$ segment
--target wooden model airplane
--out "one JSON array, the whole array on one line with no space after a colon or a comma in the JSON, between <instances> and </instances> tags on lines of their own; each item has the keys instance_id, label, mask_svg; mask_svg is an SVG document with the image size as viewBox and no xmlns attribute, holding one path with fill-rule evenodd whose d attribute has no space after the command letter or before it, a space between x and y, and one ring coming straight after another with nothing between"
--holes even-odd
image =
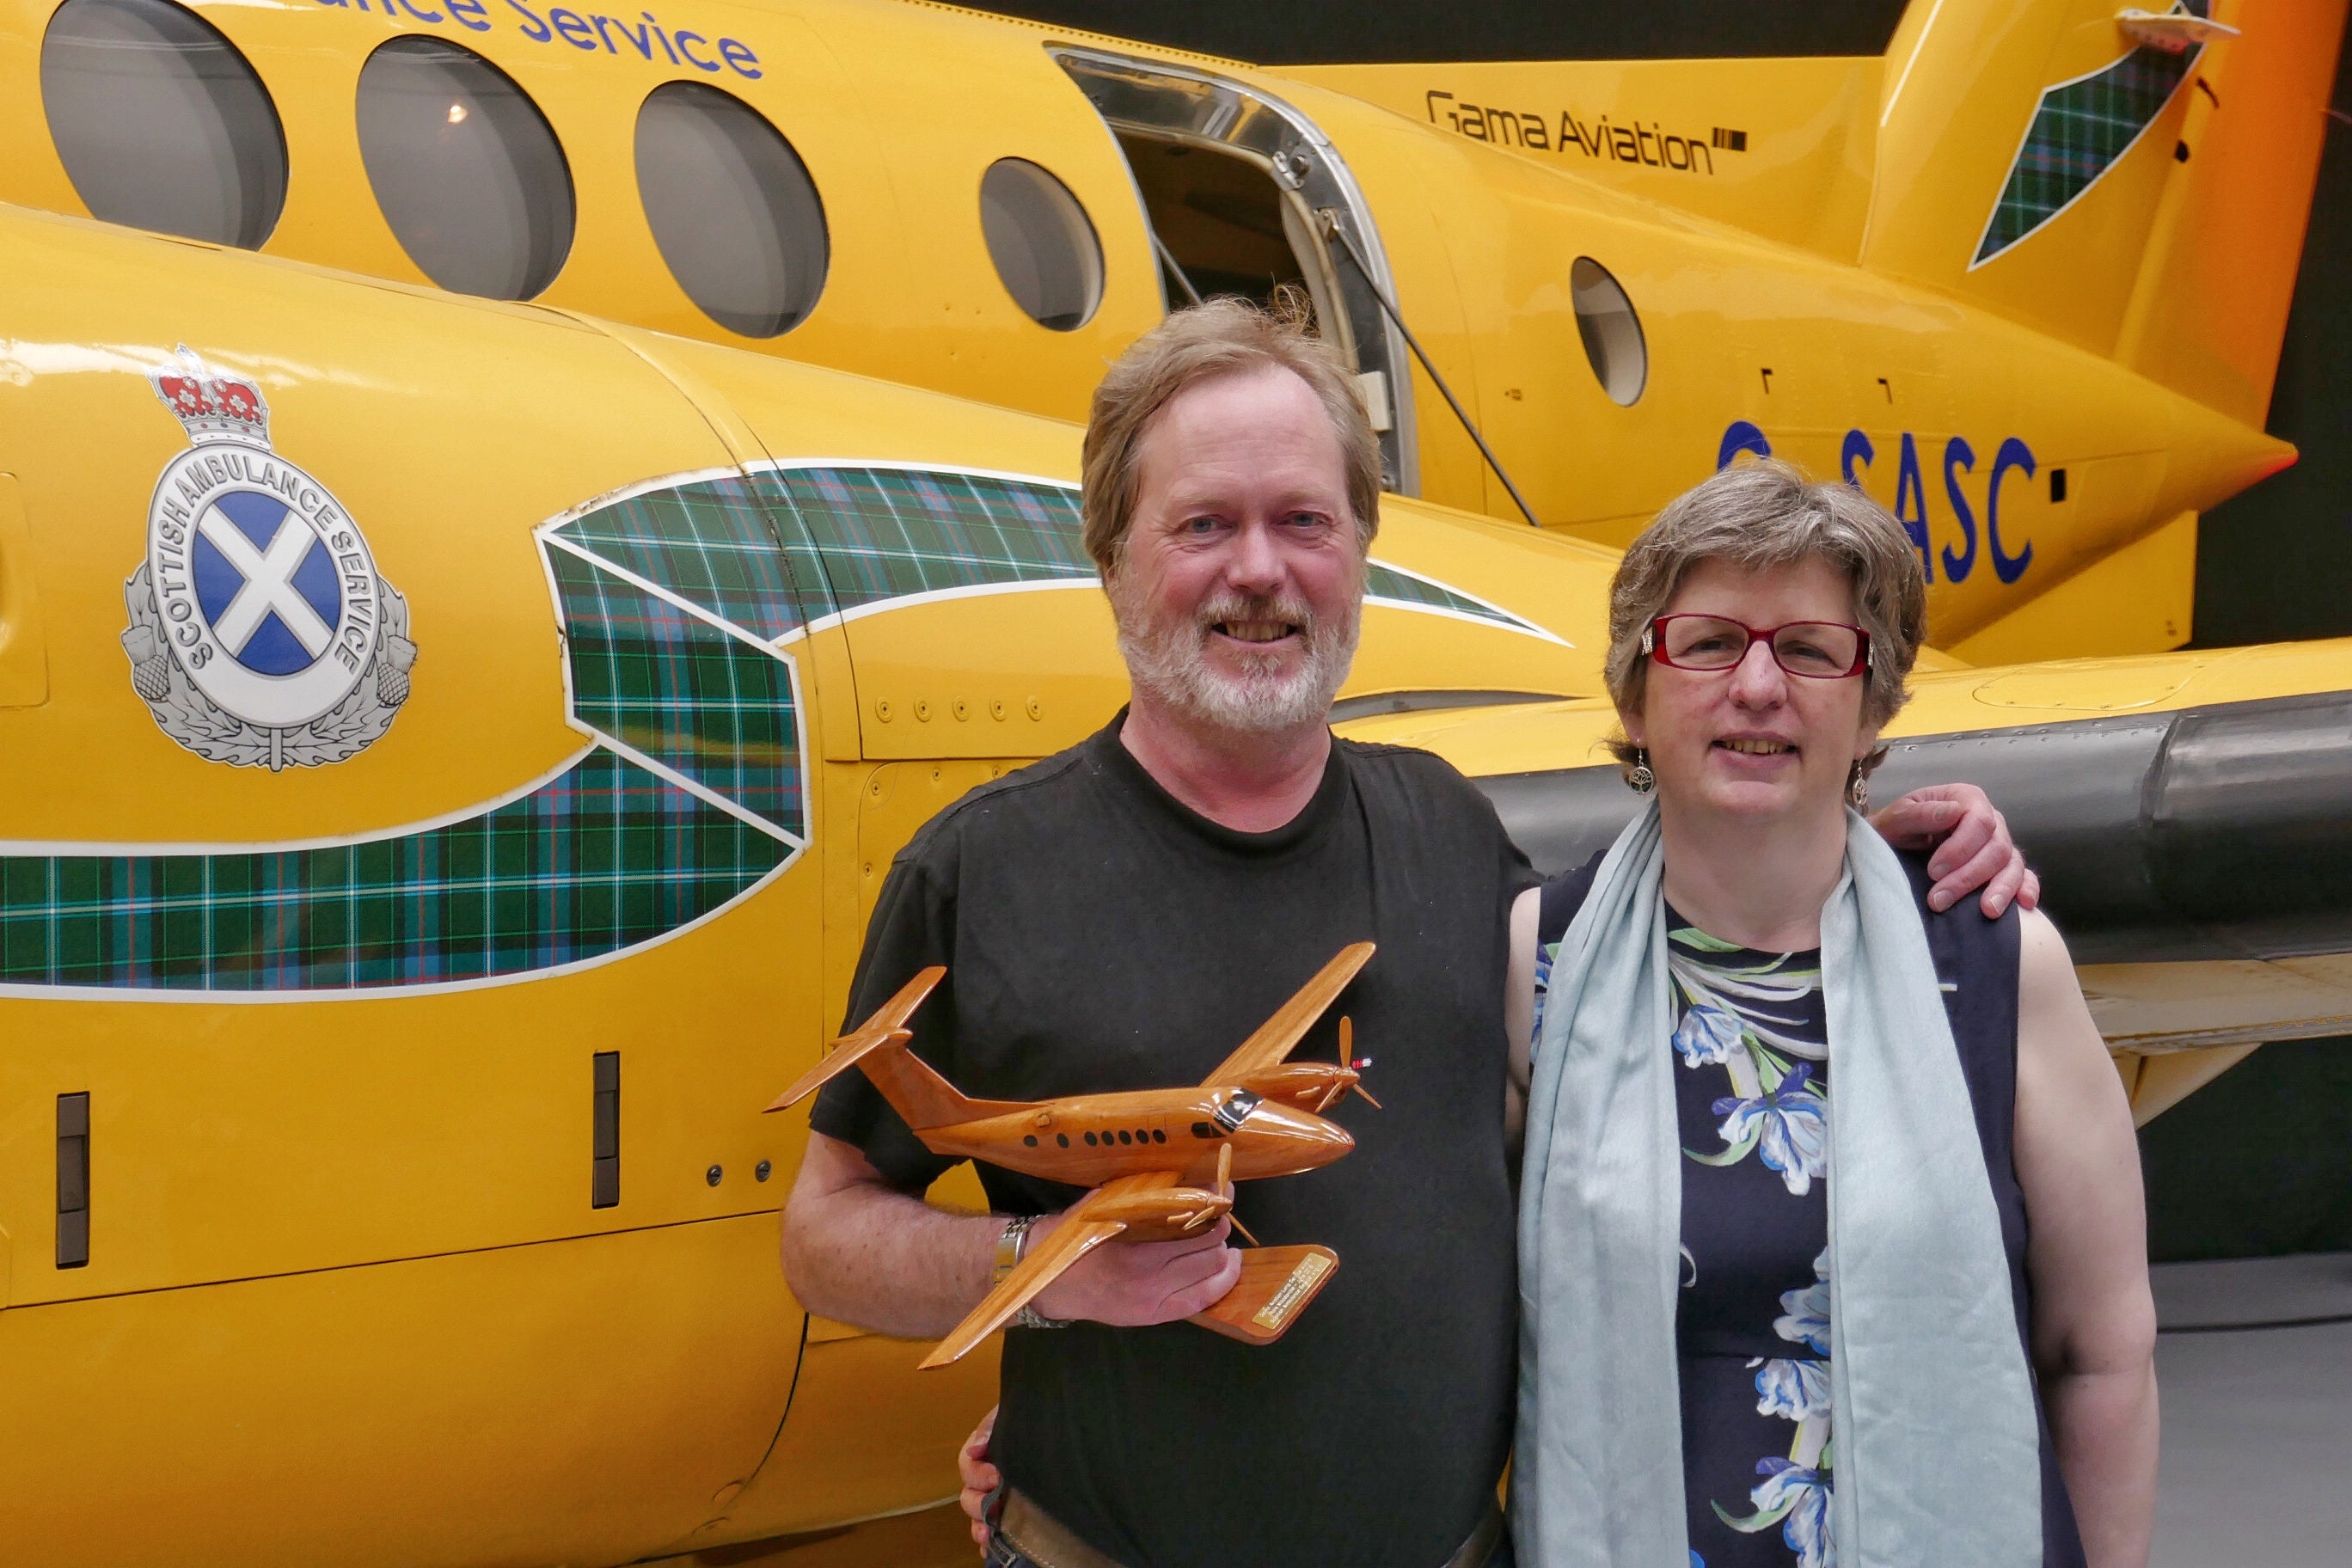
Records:
<instances>
[{"instance_id":1,"label":"wooden model airplane","mask_svg":"<svg viewBox=\"0 0 2352 1568\"><path fill-rule=\"evenodd\" d=\"M1331 1163L1353 1149L1351 1135L1318 1113L1353 1088L1369 1061L1351 1059L1349 1021L1341 1022L1338 1063L1286 1063L1284 1058L1373 954L1375 943L1348 945L1197 1087L1089 1095L1028 1102L969 1100L909 1050L908 1018L947 973L942 966L927 967L767 1108L770 1112L795 1104L849 1066L859 1065L929 1149L1091 1189L1050 1233L920 1364L944 1367L970 1352L1086 1254L1118 1237L1131 1241L1170 1240L1201 1234L1232 1211L1234 1181L1294 1174ZM1278 1338L1337 1269L1337 1254L1312 1244L1254 1248L1233 1291L1191 1321L1230 1337L1262 1345Z\"/></svg>"}]
</instances>

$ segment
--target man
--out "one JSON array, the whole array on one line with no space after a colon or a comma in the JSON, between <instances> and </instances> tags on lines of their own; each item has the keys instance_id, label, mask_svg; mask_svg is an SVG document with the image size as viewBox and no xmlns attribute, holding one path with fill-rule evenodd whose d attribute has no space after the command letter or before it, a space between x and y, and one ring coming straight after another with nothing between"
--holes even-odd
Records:
<instances>
[{"instance_id":1,"label":"man","mask_svg":"<svg viewBox=\"0 0 2352 1568\"><path fill-rule=\"evenodd\" d=\"M1343 1012L1370 1055L1386 1114L1335 1108L1358 1146L1336 1166L1241 1189L1240 1216L1266 1243L1318 1241L1336 1248L1343 1266L1280 1342L1254 1349L1179 1321L1219 1299L1239 1276L1224 1222L1195 1240L1098 1247L1042 1293L1006 1340L992 1457L1011 1488L993 1562L1170 1567L1323 1563L1423 1568L1486 1563L1498 1533L1494 1492L1511 1436L1517 1313L1511 1181L1506 1153L1505 913L1533 876L1482 795L1433 755L1333 739L1328 711L1352 658L1379 490L1378 452L1345 364L1297 327L1227 300L1173 316L1116 363L1097 392L1085 448L1083 515L1133 680L1132 706L1089 742L971 794L927 826L896 862L870 926L848 1012L860 1020L927 963L949 974L914 1020L915 1048L969 1096L1017 1100L1197 1082L1343 945L1370 939L1379 952L1298 1049L1330 1059ZM983 1166L992 1215L946 1215L919 1196L943 1169L859 1074L827 1086L784 1225L783 1265L809 1310L915 1339L940 1336L985 1295L1008 1222L1040 1239L1077 1193ZM1975 816L1959 887L2021 876L1989 808ZM1914 809L1942 825L1963 816L1949 799Z\"/></svg>"}]
</instances>

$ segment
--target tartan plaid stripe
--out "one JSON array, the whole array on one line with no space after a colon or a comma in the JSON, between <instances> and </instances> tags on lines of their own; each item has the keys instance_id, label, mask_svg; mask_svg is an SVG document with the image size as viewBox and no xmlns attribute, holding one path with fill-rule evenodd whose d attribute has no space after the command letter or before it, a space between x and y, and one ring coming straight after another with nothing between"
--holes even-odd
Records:
<instances>
[{"instance_id":1,"label":"tartan plaid stripe","mask_svg":"<svg viewBox=\"0 0 2352 1568\"><path fill-rule=\"evenodd\" d=\"M2043 92L2026 139L2013 164L1975 259L1979 264L2018 242L2043 224L2101 176L2161 111L2189 72L2201 49L2177 55L2143 46L2104 71ZM2201 0L2190 9L2201 16L2205 8Z\"/></svg>"},{"instance_id":2,"label":"tartan plaid stripe","mask_svg":"<svg viewBox=\"0 0 2352 1568\"><path fill-rule=\"evenodd\" d=\"M1076 493L1065 487L955 473L873 468L782 469L758 475L762 492L788 521L782 531L787 539L804 538L820 557L835 610L844 612L892 598L956 587L1093 578L1096 567L1083 549Z\"/></svg>"},{"instance_id":3,"label":"tartan plaid stripe","mask_svg":"<svg viewBox=\"0 0 2352 1568\"><path fill-rule=\"evenodd\" d=\"M404 985L520 973L602 955L654 939L725 904L783 862L789 847L601 747L550 784L517 800L450 826L352 845L276 853L0 858L0 983L226 992L259 992Z\"/></svg>"},{"instance_id":4,"label":"tartan plaid stripe","mask_svg":"<svg viewBox=\"0 0 2352 1568\"><path fill-rule=\"evenodd\" d=\"M234 993L386 987L516 975L601 956L656 939L727 903L784 863L793 847L603 746L544 787L456 824L346 845L283 852L0 857L0 984ZM567 542L765 641L788 634L814 614L945 588L1091 578L1074 493L1063 487L946 473L842 468L707 480L619 500L552 531ZM797 721L788 665L564 550L549 547L578 719L799 838L806 833ZM1394 574L1382 594L1493 616L1485 608Z\"/></svg>"},{"instance_id":5,"label":"tartan plaid stripe","mask_svg":"<svg viewBox=\"0 0 2352 1568\"><path fill-rule=\"evenodd\" d=\"M557 535L766 640L783 636L802 625L793 564L778 540L772 514L745 480L733 476L639 495L609 505L552 531ZM822 585L822 574L809 571L804 560L799 580Z\"/></svg>"},{"instance_id":6,"label":"tartan plaid stripe","mask_svg":"<svg viewBox=\"0 0 2352 1568\"><path fill-rule=\"evenodd\" d=\"M1532 629L1529 623L1449 590L1440 585L1373 562L1367 566L1366 595L1370 599L1421 605L1449 610L1516 629Z\"/></svg>"},{"instance_id":7,"label":"tartan plaid stripe","mask_svg":"<svg viewBox=\"0 0 2352 1568\"><path fill-rule=\"evenodd\" d=\"M799 761L800 746L789 667L779 658L762 651L560 549L547 551L564 624L574 714L582 722L711 789L796 837L805 837Z\"/></svg>"}]
</instances>

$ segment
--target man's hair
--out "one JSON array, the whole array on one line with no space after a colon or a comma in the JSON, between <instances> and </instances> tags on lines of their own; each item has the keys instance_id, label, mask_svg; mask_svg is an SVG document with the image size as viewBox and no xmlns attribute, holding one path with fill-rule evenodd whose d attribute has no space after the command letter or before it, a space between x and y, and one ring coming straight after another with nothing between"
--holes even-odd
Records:
<instances>
[{"instance_id":1,"label":"man's hair","mask_svg":"<svg viewBox=\"0 0 2352 1568\"><path fill-rule=\"evenodd\" d=\"M1307 383L1322 404L1339 444L1360 549L1368 550L1377 529L1381 475L1380 451L1353 372L1335 347L1311 332L1307 308L1287 295L1278 295L1273 311L1231 297L1174 312L1129 347L1108 372L1095 392L1083 447L1081 507L1085 547L1107 579L1118 569L1137 500L1142 440L1159 412L1179 394L1205 381L1271 368L1287 370Z\"/></svg>"},{"instance_id":2,"label":"man's hair","mask_svg":"<svg viewBox=\"0 0 2352 1568\"><path fill-rule=\"evenodd\" d=\"M1723 469L1671 502L1629 546L1612 582L1606 682L1620 712L1640 712L1649 662L1642 648L1643 634L1671 601L1690 570L1703 561L1723 560L1751 570L1821 559L1839 570L1852 585L1855 620L1867 632L1872 651L1862 710L1864 724L1883 727L1909 696L1905 684L1925 637L1926 593L1920 560L1903 525L1878 503L1847 483L1814 482L1786 462L1768 459ZM1633 761L1633 747L1622 742L1611 743L1622 763Z\"/></svg>"}]
</instances>

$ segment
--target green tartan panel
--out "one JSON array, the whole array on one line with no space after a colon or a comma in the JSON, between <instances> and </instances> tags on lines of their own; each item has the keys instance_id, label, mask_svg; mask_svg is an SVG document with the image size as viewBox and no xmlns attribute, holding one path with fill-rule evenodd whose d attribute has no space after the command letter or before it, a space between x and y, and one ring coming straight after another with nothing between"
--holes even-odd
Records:
<instances>
[{"instance_id":1,"label":"green tartan panel","mask_svg":"<svg viewBox=\"0 0 2352 1568\"><path fill-rule=\"evenodd\" d=\"M553 534L769 641L783 636L803 624L795 585L822 586L803 542L799 574L777 536L774 515L746 479L727 476L625 498L552 530Z\"/></svg>"},{"instance_id":2,"label":"green tartan panel","mask_svg":"<svg viewBox=\"0 0 2352 1568\"><path fill-rule=\"evenodd\" d=\"M2014 245L2051 219L2103 175L2163 110L2201 55L2201 47L2177 56L2145 45L2101 72L2044 91L1973 262L1980 263ZM2202 16L2206 5L2200 0L2190 10Z\"/></svg>"},{"instance_id":3,"label":"green tartan panel","mask_svg":"<svg viewBox=\"0 0 2352 1568\"><path fill-rule=\"evenodd\" d=\"M456 824L360 843L276 853L0 857L0 984L223 992L279 992L413 985L520 974L605 955L659 937L728 903L784 863L790 847L602 747L538 790Z\"/></svg>"},{"instance_id":4,"label":"green tartan panel","mask_svg":"<svg viewBox=\"0 0 2352 1568\"><path fill-rule=\"evenodd\" d=\"M783 657L745 642L561 549L547 551L562 616L574 716L593 730L684 774L797 837L805 837L798 733L790 667Z\"/></svg>"},{"instance_id":5,"label":"green tartan panel","mask_svg":"<svg viewBox=\"0 0 2352 1568\"><path fill-rule=\"evenodd\" d=\"M951 588L1061 580L1091 581L1097 570L1083 548L1077 493L1069 487L944 471L877 468L780 469L758 475L764 492L789 521L782 525L788 538L804 538L820 558L835 612L845 612L882 601Z\"/></svg>"},{"instance_id":6,"label":"green tartan panel","mask_svg":"<svg viewBox=\"0 0 2352 1568\"><path fill-rule=\"evenodd\" d=\"M1516 630L1537 631L1540 629L1520 618L1454 592L1438 584L1385 565L1376 561L1368 563L1365 591L1368 600L1380 600L1439 608L1471 616Z\"/></svg>"}]
</instances>

